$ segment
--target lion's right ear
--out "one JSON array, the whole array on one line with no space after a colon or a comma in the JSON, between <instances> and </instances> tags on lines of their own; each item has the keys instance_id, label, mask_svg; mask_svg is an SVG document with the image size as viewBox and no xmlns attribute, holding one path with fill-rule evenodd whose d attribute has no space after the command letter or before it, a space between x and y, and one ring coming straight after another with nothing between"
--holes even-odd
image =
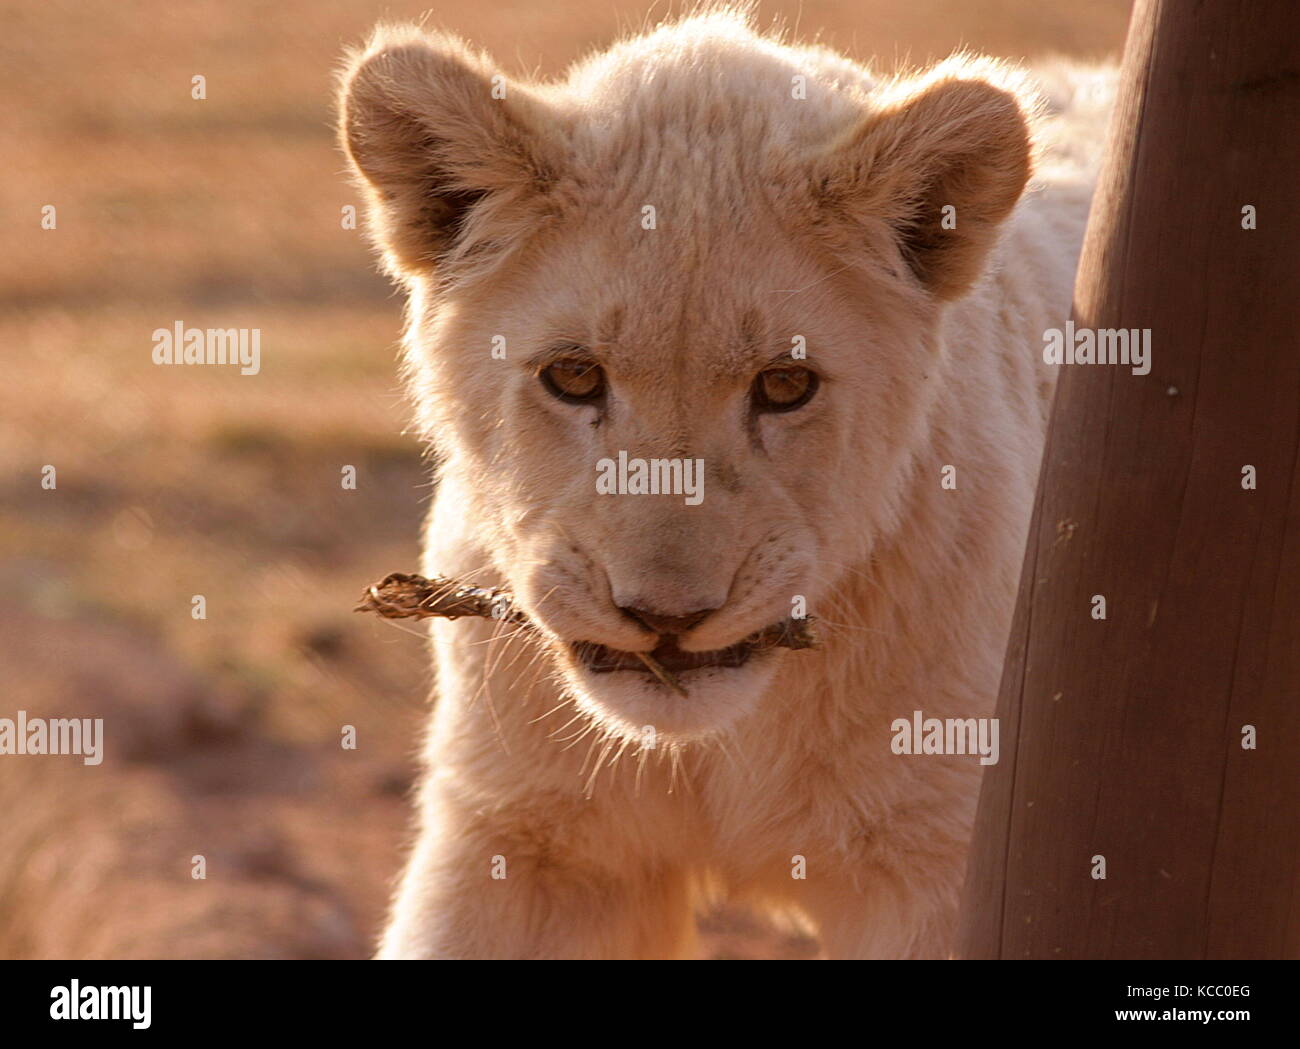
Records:
<instances>
[{"instance_id":1,"label":"lion's right ear","mask_svg":"<svg viewBox=\"0 0 1300 1049\"><path fill-rule=\"evenodd\" d=\"M365 48L350 55L340 82L339 131L342 144L367 190L370 228L391 269L405 275L429 272L437 265L472 259L476 269L498 260L546 219L546 193L554 180L559 151L551 141L552 124L538 99L497 72L485 55L473 53L458 39L409 27L380 27Z\"/></svg>"}]
</instances>

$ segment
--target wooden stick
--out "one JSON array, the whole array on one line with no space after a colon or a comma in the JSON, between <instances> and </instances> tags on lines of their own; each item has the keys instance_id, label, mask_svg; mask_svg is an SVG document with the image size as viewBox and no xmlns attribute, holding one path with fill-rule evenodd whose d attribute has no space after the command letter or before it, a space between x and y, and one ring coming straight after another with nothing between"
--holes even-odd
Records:
<instances>
[{"instance_id":1,"label":"wooden stick","mask_svg":"<svg viewBox=\"0 0 1300 1049\"><path fill-rule=\"evenodd\" d=\"M634 654L651 672L657 678L665 685L683 696L689 696L688 692L673 675L664 668L660 663L647 653L638 652Z\"/></svg>"},{"instance_id":2,"label":"wooden stick","mask_svg":"<svg viewBox=\"0 0 1300 1049\"><path fill-rule=\"evenodd\" d=\"M368 587L354 611L376 613L385 618L419 618L440 617L454 620L463 617L492 618L508 622L525 623L526 617L514 610L511 596L504 590L475 587L441 576L430 578L408 573L391 573L380 582Z\"/></svg>"},{"instance_id":3,"label":"wooden stick","mask_svg":"<svg viewBox=\"0 0 1300 1049\"><path fill-rule=\"evenodd\" d=\"M447 577L437 576L431 578L409 573L391 573L378 583L368 587L354 611L375 613L385 618L443 618L480 617L531 626L525 615L514 608L512 595L504 589L475 587ZM797 650L813 648L819 643L810 619L788 619L757 632L745 640L756 649L782 647ZM684 697L689 694L676 678L649 654L639 652L634 654L658 680Z\"/></svg>"},{"instance_id":4,"label":"wooden stick","mask_svg":"<svg viewBox=\"0 0 1300 1049\"><path fill-rule=\"evenodd\" d=\"M493 618L513 623L528 624L527 617L513 607L513 596L504 589L475 587L443 576L428 577L407 573L392 573L377 584L368 587L354 611L376 613L385 618L423 618L438 617L452 619L464 617ZM746 641L756 648L784 647L795 650L817 647L819 640L813 629L813 618L783 620L751 635Z\"/></svg>"}]
</instances>

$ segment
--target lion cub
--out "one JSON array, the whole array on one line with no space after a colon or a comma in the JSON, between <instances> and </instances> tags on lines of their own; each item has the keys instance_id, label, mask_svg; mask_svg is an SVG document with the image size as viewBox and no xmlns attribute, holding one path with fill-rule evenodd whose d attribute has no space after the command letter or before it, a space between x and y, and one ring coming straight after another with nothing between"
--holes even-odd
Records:
<instances>
[{"instance_id":1,"label":"lion cub","mask_svg":"<svg viewBox=\"0 0 1300 1049\"><path fill-rule=\"evenodd\" d=\"M379 950L382 957L613 958L692 956L696 909L722 896L801 916L833 957L930 957L948 954L980 772L980 755L898 747L896 723L988 718L997 689L1054 377L1041 358L1041 332L1066 320L1091 181L1064 160L1039 164L1036 190L1025 193L1044 135L1087 144L1097 130L1070 132L1068 105L1049 116L1018 75L989 60L959 56L919 75L882 79L842 57L754 32L743 14L710 11L619 43L552 82L516 81L450 35L386 26L348 60L341 91L340 136L366 194L371 232L388 271L409 296L406 369L438 477L421 570L511 589L531 626L465 619L432 627L437 682L419 801L420 831ZM800 651L751 643L757 632L803 615L815 619L820 646Z\"/></svg>"}]
</instances>

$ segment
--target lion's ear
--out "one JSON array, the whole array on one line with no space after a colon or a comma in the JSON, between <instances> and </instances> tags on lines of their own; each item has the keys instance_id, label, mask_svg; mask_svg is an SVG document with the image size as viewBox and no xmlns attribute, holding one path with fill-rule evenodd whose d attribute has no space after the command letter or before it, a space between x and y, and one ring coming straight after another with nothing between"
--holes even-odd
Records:
<instances>
[{"instance_id":1,"label":"lion's ear","mask_svg":"<svg viewBox=\"0 0 1300 1049\"><path fill-rule=\"evenodd\" d=\"M1015 82L995 67L958 59L940 66L924 79L902 87L895 97L865 117L820 158L815 174L818 196L840 216L862 226L884 223L897 250L921 285L938 299L951 299L965 292L978 276L999 226L1017 202L1031 173L1031 120L1036 105L1031 95L1008 85ZM1001 84L979 73L983 71L997 72Z\"/></svg>"},{"instance_id":2,"label":"lion's ear","mask_svg":"<svg viewBox=\"0 0 1300 1049\"><path fill-rule=\"evenodd\" d=\"M387 27L378 29L366 48L350 56L342 77L339 101L339 131L342 144L367 189L371 230L390 264L401 273L425 272L452 256L473 254L477 264L505 249L539 223L547 189L554 177L554 154L548 135L550 125L541 103L522 86L509 82L494 69L486 56L475 54L454 37L430 34L414 27Z\"/></svg>"}]
</instances>

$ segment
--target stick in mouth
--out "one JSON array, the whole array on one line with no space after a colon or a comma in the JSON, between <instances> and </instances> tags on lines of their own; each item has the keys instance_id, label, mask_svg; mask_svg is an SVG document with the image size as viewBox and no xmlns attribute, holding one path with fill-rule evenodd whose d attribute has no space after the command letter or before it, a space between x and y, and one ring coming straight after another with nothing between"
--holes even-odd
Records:
<instances>
[{"instance_id":1,"label":"stick in mouth","mask_svg":"<svg viewBox=\"0 0 1300 1049\"><path fill-rule=\"evenodd\" d=\"M378 583L368 587L354 611L375 613L385 618L445 618L478 617L531 626L526 616L514 608L512 595L504 589L476 587L444 576L427 577L408 573L391 573ZM797 650L815 647L818 642L809 619L788 619L753 634L744 642L756 649L783 647ZM633 653L658 680L681 695L689 695L684 686L649 654Z\"/></svg>"}]
</instances>

